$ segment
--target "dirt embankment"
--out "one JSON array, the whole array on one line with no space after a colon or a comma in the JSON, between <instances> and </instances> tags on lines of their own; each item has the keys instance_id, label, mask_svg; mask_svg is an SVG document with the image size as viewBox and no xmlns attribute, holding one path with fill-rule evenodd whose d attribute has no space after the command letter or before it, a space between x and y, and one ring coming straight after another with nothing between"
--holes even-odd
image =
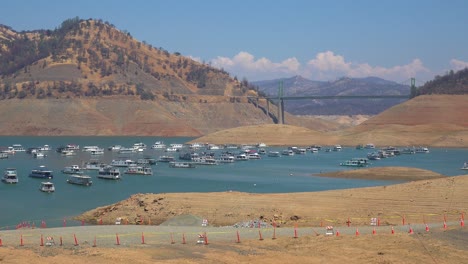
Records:
<instances>
[{"instance_id":1,"label":"dirt embankment","mask_svg":"<svg viewBox=\"0 0 468 264\"><path fill-rule=\"evenodd\" d=\"M322 173L315 175L316 176L335 178L359 179L380 180L386 180L409 181L426 180L440 178L445 177L444 175L433 172L432 171L414 168L402 167L379 167L377 168L371 168L351 170Z\"/></svg>"},{"instance_id":2,"label":"dirt embankment","mask_svg":"<svg viewBox=\"0 0 468 264\"><path fill-rule=\"evenodd\" d=\"M354 219L355 224L367 224L371 216L382 218L382 223L391 224L401 224L401 215L407 215L412 220L420 222L424 216L426 221L437 220L443 214L458 214L463 211L468 211L466 201L468 195L465 191L468 187L468 176L460 176L416 181L404 184L367 188L306 193L282 194L257 194L234 192L206 193L185 193L137 194L121 202L89 211L78 217L89 222L97 223L102 217L104 223L114 223L116 218L121 217L130 224L140 224L141 220L155 224L159 224L175 216L188 214L195 215L208 219L213 226L224 226L251 219L262 219L267 222L288 226L317 226L322 222L328 222L332 224L344 224L349 216ZM398 168L394 171L408 176L408 170Z\"/></svg>"}]
</instances>

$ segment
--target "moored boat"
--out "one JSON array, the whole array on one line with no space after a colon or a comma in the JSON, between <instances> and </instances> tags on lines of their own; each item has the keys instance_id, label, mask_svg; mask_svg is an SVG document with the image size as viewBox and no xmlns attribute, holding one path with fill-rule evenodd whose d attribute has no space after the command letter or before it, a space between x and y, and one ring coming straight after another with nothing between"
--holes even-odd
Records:
<instances>
[{"instance_id":1,"label":"moored boat","mask_svg":"<svg viewBox=\"0 0 468 264\"><path fill-rule=\"evenodd\" d=\"M86 175L71 174L68 178L67 181L68 183L72 184L88 186L92 185L92 181L90 176Z\"/></svg>"},{"instance_id":2,"label":"moored boat","mask_svg":"<svg viewBox=\"0 0 468 264\"><path fill-rule=\"evenodd\" d=\"M2 182L10 184L14 184L18 183L17 170L14 168L6 168L2 179Z\"/></svg>"},{"instance_id":3,"label":"moored boat","mask_svg":"<svg viewBox=\"0 0 468 264\"><path fill-rule=\"evenodd\" d=\"M83 169L88 170L98 170L103 167L107 165L103 163L98 160L94 159L84 163Z\"/></svg>"},{"instance_id":4,"label":"moored boat","mask_svg":"<svg viewBox=\"0 0 468 264\"><path fill-rule=\"evenodd\" d=\"M462 167L461 170L468 170L468 162L465 162Z\"/></svg>"},{"instance_id":5,"label":"moored boat","mask_svg":"<svg viewBox=\"0 0 468 264\"><path fill-rule=\"evenodd\" d=\"M340 166L359 167L363 167L367 166L367 163L362 161L358 159L351 159L353 160L348 160L344 162L340 163Z\"/></svg>"},{"instance_id":6,"label":"moored boat","mask_svg":"<svg viewBox=\"0 0 468 264\"><path fill-rule=\"evenodd\" d=\"M153 175L152 168L148 166L129 166L125 171L124 173L127 174L147 175Z\"/></svg>"},{"instance_id":7,"label":"moored boat","mask_svg":"<svg viewBox=\"0 0 468 264\"><path fill-rule=\"evenodd\" d=\"M35 178L52 179L53 177L52 171L43 165L42 165L37 168L32 170L30 174L29 173L29 177Z\"/></svg>"},{"instance_id":8,"label":"moored boat","mask_svg":"<svg viewBox=\"0 0 468 264\"><path fill-rule=\"evenodd\" d=\"M170 168L194 168L196 167L194 163L190 162L178 162L172 161L174 162L170 162L169 165Z\"/></svg>"},{"instance_id":9,"label":"moored boat","mask_svg":"<svg viewBox=\"0 0 468 264\"><path fill-rule=\"evenodd\" d=\"M278 151L269 151L268 153L268 157L280 157L280 152Z\"/></svg>"},{"instance_id":10,"label":"moored boat","mask_svg":"<svg viewBox=\"0 0 468 264\"><path fill-rule=\"evenodd\" d=\"M108 165L100 168L99 169L98 176L96 177L103 179L108 179L117 180L121 179L120 169Z\"/></svg>"},{"instance_id":11,"label":"moored boat","mask_svg":"<svg viewBox=\"0 0 468 264\"><path fill-rule=\"evenodd\" d=\"M51 182L41 182L39 190L43 192L52 193L50 192L55 192L55 185Z\"/></svg>"},{"instance_id":12,"label":"moored boat","mask_svg":"<svg viewBox=\"0 0 468 264\"><path fill-rule=\"evenodd\" d=\"M81 168L77 165L72 165L70 166L66 166L61 172L65 174L82 174L84 173Z\"/></svg>"}]
</instances>

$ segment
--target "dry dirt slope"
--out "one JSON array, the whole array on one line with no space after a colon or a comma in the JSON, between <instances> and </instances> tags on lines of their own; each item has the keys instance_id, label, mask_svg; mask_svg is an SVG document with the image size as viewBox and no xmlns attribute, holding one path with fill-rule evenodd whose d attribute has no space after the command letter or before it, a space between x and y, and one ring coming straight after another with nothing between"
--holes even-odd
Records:
<instances>
[{"instance_id":1,"label":"dry dirt slope","mask_svg":"<svg viewBox=\"0 0 468 264\"><path fill-rule=\"evenodd\" d=\"M423 180L402 184L367 188L329 191L308 193L260 194L233 192L209 193L181 193L137 194L121 202L86 212L78 218L94 223L101 219L107 223L113 223L118 216L128 220L129 224L139 223L140 219L151 219L151 223L156 224L161 223L175 216L188 214L195 215L208 219L212 225L218 226L231 225L238 222L255 219L262 219L287 226L319 226L321 222L336 225L344 225L348 217L357 225L366 225L371 217L380 217L383 224L401 224L401 220L404 215L408 222L421 223L424 219L428 222L440 222L444 213L452 220L458 219L460 213L468 211L468 205L465 201L468 197L468 176L457 176ZM402 171L396 168L393 174ZM431 178L440 176L432 174ZM410 169L405 171L408 175ZM421 172L416 170L416 174Z\"/></svg>"}]
</instances>

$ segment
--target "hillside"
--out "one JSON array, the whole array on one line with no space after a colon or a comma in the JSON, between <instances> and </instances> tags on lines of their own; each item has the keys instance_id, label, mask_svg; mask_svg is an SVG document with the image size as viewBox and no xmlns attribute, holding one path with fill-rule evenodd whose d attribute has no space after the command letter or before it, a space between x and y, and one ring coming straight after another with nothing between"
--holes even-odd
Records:
<instances>
[{"instance_id":1,"label":"hillside","mask_svg":"<svg viewBox=\"0 0 468 264\"><path fill-rule=\"evenodd\" d=\"M451 71L445 75L441 76L437 76L432 80L426 83L421 87L417 88L416 95L441 94L468 94L468 68L463 69L457 72Z\"/></svg>"},{"instance_id":2,"label":"hillside","mask_svg":"<svg viewBox=\"0 0 468 264\"><path fill-rule=\"evenodd\" d=\"M374 77L360 78L344 78L331 82L312 81L299 76L295 76L291 78L252 82L252 84L257 86L260 93L272 97L278 96L280 82L283 82L283 96L324 96L337 95L341 96L350 95L410 95L410 86L404 85ZM306 100L289 100L285 101L285 110L293 114L300 115L308 114L321 115L341 115L345 113L349 115L375 115L395 105L405 101L405 99L340 99L314 100L308 99Z\"/></svg>"},{"instance_id":3,"label":"hillside","mask_svg":"<svg viewBox=\"0 0 468 264\"><path fill-rule=\"evenodd\" d=\"M269 145L296 145L309 146L314 144L327 145L340 144L350 146L355 146L359 144L373 143L379 146L415 146L422 145L444 147L468 147L468 120L465 115L468 111L468 95L427 95L416 97L381 113L356 126L346 129L327 133L294 125L262 125L243 128L237 128L221 131L193 140L200 142L227 143L250 143L263 142Z\"/></svg>"}]
</instances>

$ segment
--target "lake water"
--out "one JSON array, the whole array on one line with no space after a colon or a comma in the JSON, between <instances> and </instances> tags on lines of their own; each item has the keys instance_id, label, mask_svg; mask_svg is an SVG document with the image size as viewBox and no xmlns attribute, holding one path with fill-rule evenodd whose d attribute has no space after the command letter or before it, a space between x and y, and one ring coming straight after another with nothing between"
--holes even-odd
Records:
<instances>
[{"instance_id":1,"label":"lake water","mask_svg":"<svg viewBox=\"0 0 468 264\"><path fill-rule=\"evenodd\" d=\"M0 184L0 229L11 228L22 221L33 222L37 225L44 219L48 226L61 226L64 218L68 219L90 209L114 203L123 200L136 193L206 192L238 191L256 193L284 193L305 192L385 185L399 183L394 181L352 180L315 177L315 173L343 170L351 168L339 166L340 162L357 157L365 157L370 150L357 150L353 147L345 148L339 152L329 152L321 151L304 155L284 156L277 158L263 156L261 160L240 161L230 164L221 164L217 166L198 166L194 169L170 169L167 163L159 163L153 167L153 176L133 175L122 174L122 181L113 181L98 179L95 171L85 172L93 178L93 185L89 187L73 185L66 182L67 176L59 172L66 166L76 164L81 166L85 161L97 158L105 163L124 157L135 160L148 155L156 159L160 156L170 154L160 150L154 150L150 147L156 141L163 141L167 144L174 143L185 143L193 138L124 137L0 137L0 146L9 146L20 143L24 148L41 146L46 144L52 147L45 158L37 159L29 154L21 152L0 161L0 168L2 173L5 168L12 167L18 170L19 183L15 185ZM464 162L468 161L468 149L444 148L431 148L430 153L424 154L403 155L371 162L371 167L386 166L397 166L412 167L430 170L449 176L462 175L466 173L460 169ZM43 193L38 190L41 180L28 177L30 171L40 165L45 165L54 172L55 193ZM65 157L55 151L56 147L68 144L99 146L106 149L104 155L96 156L80 150L76 156ZM118 144L130 148L135 142L143 142L149 147L145 152L137 154L123 154L107 151L107 147ZM284 148L267 148L267 150L280 150ZM171 153L177 157L179 153Z\"/></svg>"}]
</instances>

